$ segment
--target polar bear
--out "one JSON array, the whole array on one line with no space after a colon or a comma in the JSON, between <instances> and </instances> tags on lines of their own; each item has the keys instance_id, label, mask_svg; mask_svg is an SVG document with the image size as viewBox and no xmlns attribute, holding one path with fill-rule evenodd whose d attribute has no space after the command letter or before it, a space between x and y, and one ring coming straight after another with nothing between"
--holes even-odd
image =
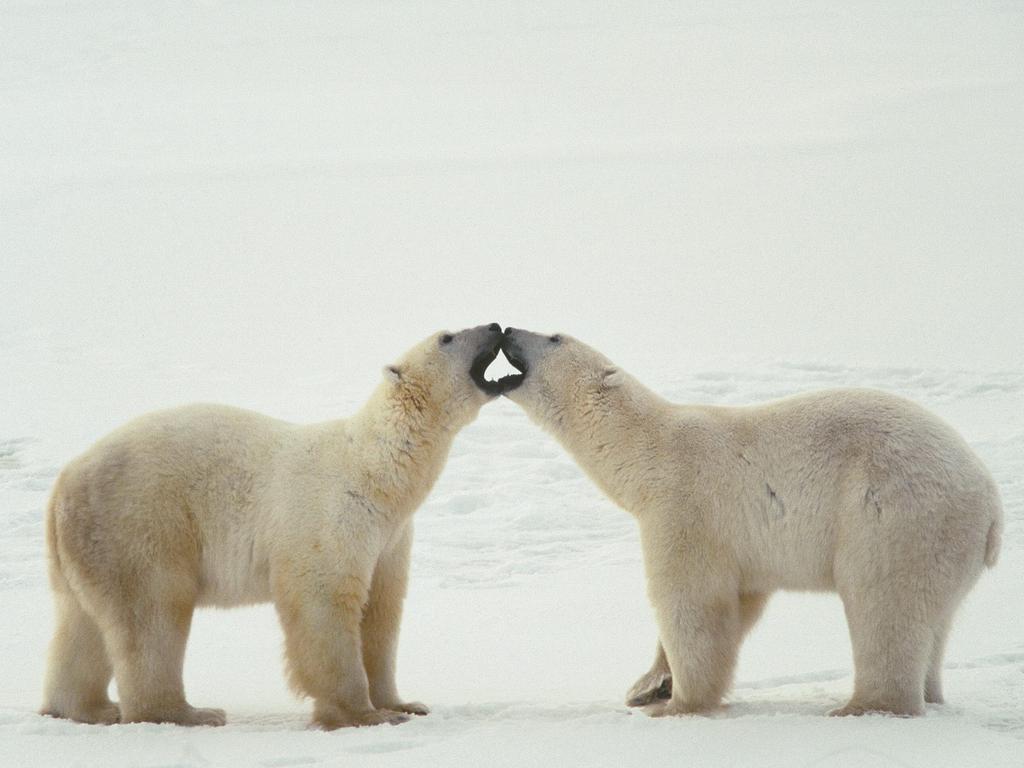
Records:
<instances>
[{"instance_id":1,"label":"polar bear","mask_svg":"<svg viewBox=\"0 0 1024 768\"><path fill-rule=\"evenodd\" d=\"M61 471L46 517L51 583L56 603L56 631L51 645L42 713L89 723L148 721L217 726L226 722L223 710L193 708L185 699L182 680L183 657L194 606L223 607L273 601L283 627L289 681L295 692L314 698L313 723L325 728L401 722L428 709L400 698L395 683L395 657L412 540L411 516L427 495L443 467L453 437L502 386L485 379L484 371L497 355L502 337L499 324L430 336L390 367L368 403L350 419L299 426L247 411L216 405L195 405L145 415L102 439ZM111 702L106 691L115 677L121 705Z\"/></svg>"},{"instance_id":2,"label":"polar bear","mask_svg":"<svg viewBox=\"0 0 1024 768\"><path fill-rule=\"evenodd\" d=\"M774 590L838 591L848 620L855 665L854 694L847 704L830 714L849 715L875 711L909 716L923 714L925 702L942 702L940 678L944 646L954 612L985 566L996 563L1003 517L997 487L981 462L953 429L917 405L892 395L866 390L823 391L749 407L684 406L666 402L590 348L566 335L549 336L508 328L503 345L504 354L522 374L505 382L505 394L562 443L599 487L638 520L648 585L661 639L653 668L629 692L629 704L649 704L653 716L703 712L715 708L729 687L740 643Z\"/></svg>"}]
</instances>

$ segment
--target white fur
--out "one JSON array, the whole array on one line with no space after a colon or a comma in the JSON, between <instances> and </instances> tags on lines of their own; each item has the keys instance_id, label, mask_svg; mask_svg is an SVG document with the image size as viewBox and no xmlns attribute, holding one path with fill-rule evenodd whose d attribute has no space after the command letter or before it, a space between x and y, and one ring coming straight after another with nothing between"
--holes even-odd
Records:
<instances>
[{"instance_id":1,"label":"white fur","mask_svg":"<svg viewBox=\"0 0 1024 768\"><path fill-rule=\"evenodd\" d=\"M193 609L197 605L230 606L274 600L284 629L290 681L296 691L315 698L314 721L325 728L400 721L427 708L400 699L395 684L395 655L412 538L411 518L443 467L453 437L489 398L469 379L469 366L482 349L496 348L500 333L483 326L458 333L445 344L440 334L428 338L391 368L365 408L349 419L311 425L295 425L227 406L197 405L145 415L107 436L65 468L55 486L47 520L52 585L59 619L51 649L43 712L88 722L165 721L189 724L223 724L223 711L191 708L184 696L180 670ZM121 707L107 699L110 676L116 676Z\"/></svg>"},{"instance_id":2,"label":"white fur","mask_svg":"<svg viewBox=\"0 0 1024 768\"><path fill-rule=\"evenodd\" d=\"M944 643L957 605L998 552L1002 515L997 488L979 459L952 428L916 404L885 393L858 389L817 392L750 407L682 406L663 400L590 348L567 336L551 338L514 329L506 334L506 354L528 366L525 383L506 394L561 441L592 479L639 522L650 596L656 612L661 642L653 668L630 691L630 703L645 704L672 690L668 703L653 706L653 715L704 711L717 706L730 684L739 644L775 589L838 591L848 618L856 668L855 691L849 703L834 714L854 714L874 710L910 715L922 714L925 702L942 701L940 674Z\"/></svg>"}]
</instances>

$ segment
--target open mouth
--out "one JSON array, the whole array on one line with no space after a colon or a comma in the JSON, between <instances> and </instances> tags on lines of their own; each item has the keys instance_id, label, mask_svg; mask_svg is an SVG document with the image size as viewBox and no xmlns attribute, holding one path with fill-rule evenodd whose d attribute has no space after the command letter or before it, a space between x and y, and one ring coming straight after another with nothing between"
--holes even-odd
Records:
<instances>
[{"instance_id":1,"label":"open mouth","mask_svg":"<svg viewBox=\"0 0 1024 768\"><path fill-rule=\"evenodd\" d=\"M503 376L500 380L502 387L502 392L505 393L513 390L520 386L525 379L528 369L524 360L518 356L515 350L511 348L511 345L506 343L503 347L503 351L506 358L509 362L519 373L510 374Z\"/></svg>"},{"instance_id":2,"label":"open mouth","mask_svg":"<svg viewBox=\"0 0 1024 768\"><path fill-rule=\"evenodd\" d=\"M511 358L506 349L505 353L506 359L519 372L491 379L487 378L487 370L496 359L502 348L502 344L498 343L491 348L482 350L474 359L470 369L470 376L476 385L488 395L497 396L516 388L521 384L525 377L525 365Z\"/></svg>"}]
</instances>

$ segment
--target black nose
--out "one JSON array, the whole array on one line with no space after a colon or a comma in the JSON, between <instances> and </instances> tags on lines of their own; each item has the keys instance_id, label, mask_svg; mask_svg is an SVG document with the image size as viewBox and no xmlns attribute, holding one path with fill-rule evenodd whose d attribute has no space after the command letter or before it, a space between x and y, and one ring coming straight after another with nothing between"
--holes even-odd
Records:
<instances>
[{"instance_id":1,"label":"black nose","mask_svg":"<svg viewBox=\"0 0 1024 768\"><path fill-rule=\"evenodd\" d=\"M504 331L504 335L508 336L512 336L511 335L514 330L511 326L508 326Z\"/></svg>"},{"instance_id":2,"label":"black nose","mask_svg":"<svg viewBox=\"0 0 1024 768\"><path fill-rule=\"evenodd\" d=\"M497 323L492 323L488 326L488 330L492 331L501 332L502 330L501 326Z\"/></svg>"}]
</instances>

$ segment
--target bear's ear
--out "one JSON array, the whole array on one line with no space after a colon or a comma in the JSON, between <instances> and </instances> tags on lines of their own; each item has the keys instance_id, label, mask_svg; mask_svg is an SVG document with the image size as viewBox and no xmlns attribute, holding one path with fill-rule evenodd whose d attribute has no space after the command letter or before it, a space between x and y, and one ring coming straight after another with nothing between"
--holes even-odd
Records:
<instances>
[{"instance_id":1,"label":"bear's ear","mask_svg":"<svg viewBox=\"0 0 1024 768\"><path fill-rule=\"evenodd\" d=\"M602 378L602 388L612 388L620 386L624 380L624 375L621 370L613 366L609 366L603 371Z\"/></svg>"},{"instance_id":2,"label":"bear's ear","mask_svg":"<svg viewBox=\"0 0 1024 768\"><path fill-rule=\"evenodd\" d=\"M387 380L393 383L399 383L402 379L402 373L400 368L396 365L387 365L383 370L384 375Z\"/></svg>"}]
</instances>

